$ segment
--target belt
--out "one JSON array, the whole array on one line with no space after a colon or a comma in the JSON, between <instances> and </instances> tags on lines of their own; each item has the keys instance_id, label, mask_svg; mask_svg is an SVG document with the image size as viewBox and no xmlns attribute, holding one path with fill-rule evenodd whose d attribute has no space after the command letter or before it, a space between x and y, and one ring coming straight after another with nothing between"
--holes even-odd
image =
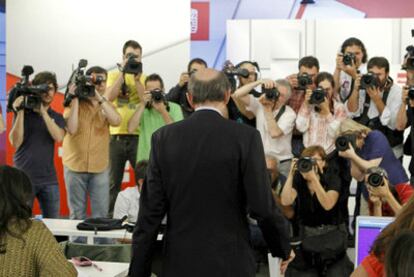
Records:
<instances>
[{"instance_id":1,"label":"belt","mask_svg":"<svg viewBox=\"0 0 414 277\"><path fill-rule=\"evenodd\" d=\"M140 135L132 134L120 134L118 135L111 135L111 139L117 140L128 139L138 138L139 136Z\"/></svg>"},{"instance_id":2,"label":"belt","mask_svg":"<svg viewBox=\"0 0 414 277\"><path fill-rule=\"evenodd\" d=\"M287 162L292 160L292 158L287 159L283 160L282 160L278 163L281 163L279 164Z\"/></svg>"}]
</instances>

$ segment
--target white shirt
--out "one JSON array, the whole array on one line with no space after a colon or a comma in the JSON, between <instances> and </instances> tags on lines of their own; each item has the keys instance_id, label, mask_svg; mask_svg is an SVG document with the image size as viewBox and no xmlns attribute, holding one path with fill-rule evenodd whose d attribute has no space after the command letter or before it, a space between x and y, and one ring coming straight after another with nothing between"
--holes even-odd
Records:
<instances>
[{"instance_id":1,"label":"white shirt","mask_svg":"<svg viewBox=\"0 0 414 277\"><path fill-rule=\"evenodd\" d=\"M140 194L137 185L133 187L129 187L119 193L115 202L113 218L121 219L123 216L128 215L128 222L137 222L138 213L139 209L139 202Z\"/></svg>"},{"instance_id":2,"label":"white shirt","mask_svg":"<svg viewBox=\"0 0 414 277\"><path fill-rule=\"evenodd\" d=\"M402 90L399 86L394 83L391 88L383 111L379 118L382 125L388 127L392 130L395 130L398 111L402 103ZM364 108L364 106L366 91L361 89L359 92L359 99L358 108L355 113L349 112L349 115L353 118L361 116ZM369 107L367 115L369 119L372 119L379 116L379 113L375 104L371 98L369 105ZM380 92L380 97L382 98L384 92Z\"/></svg>"},{"instance_id":3,"label":"white shirt","mask_svg":"<svg viewBox=\"0 0 414 277\"><path fill-rule=\"evenodd\" d=\"M220 114L221 115L222 115L221 111L218 109L214 107L208 106L199 106L199 107L195 109L195 111L204 110L209 110L214 111Z\"/></svg>"},{"instance_id":4,"label":"white shirt","mask_svg":"<svg viewBox=\"0 0 414 277\"><path fill-rule=\"evenodd\" d=\"M268 129L267 122L265 117L263 105L259 101L257 97L256 99L253 95L249 95L250 101L249 106L245 107L256 115L256 128L260 133L262 140L265 152L273 153L280 161L293 158L293 155L291 149L292 132L295 126L296 113L294 112L292 108L286 105L286 109L279 119L277 123L279 127L284 134L276 138L272 138ZM275 118L280 109L276 109L278 110L273 111L273 115Z\"/></svg>"},{"instance_id":5,"label":"white shirt","mask_svg":"<svg viewBox=\"0 0 414 277\"><path fill-rule=\"evenodd\" d=\"M343 71L340 71L339 79L340 85L340 90L339 94L340 94L341 101L347 99L348 97L351 93L351 88L352 78L350 75ZM366 64L361 64L359 68L358 69L361 75L362 74L366 74L367 72Z\"/></svg>"}]
</instances>

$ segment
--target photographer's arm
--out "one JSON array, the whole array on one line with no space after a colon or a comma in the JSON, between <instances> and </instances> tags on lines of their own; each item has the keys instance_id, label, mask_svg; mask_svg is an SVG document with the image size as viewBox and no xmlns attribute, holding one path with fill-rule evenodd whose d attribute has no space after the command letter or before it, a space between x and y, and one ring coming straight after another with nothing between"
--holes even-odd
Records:
<instances>
[{"instance_id":1,"label":"photographer's arm","mask_svg":"<svg viewBox=\"0 0 414 277\"><path fill-rule=\"evenodd\" d=\"M352 113L356 113L358 111L359 107L359 79L361 78L357 78L358 81L355 82L353 90L346 104L347 106L348 111Z\"/></svg>"},{"instance_id":2,"label":"photographer's arm","mask_svg":"<svg viewBox=\"0 0 414 277\"><path fill-rule=\"evenodd\" d=\"M103 113L108 121L108 122L110 125L115 127L120 125L122 120L122 118L115 108L106 98L99 95L99 93L96 93L96 97L97 97L102 109Z\"/></svg>"},{"instance_id":3,"label":"photographer's arm","mask_svg":"<svg viewBox=\"0 0 414 277\"><path fill-rule=\"evenodd\" d=\"M318 200L322 207L327 211L331 210L335 205L338 201L339 195L338 191L333 190L325 191L325 190L322 186L319 180L316 178L316 174L314 174L315 177L313 178L309 181L313 190L314 190Z\"/></svg>"},{"instance_id":4,"label":"photographer's arm","mask_svg":"<svg viewBox=\"0 0 414 277\"><path fill-rule=\"evenodd\" d=\"M124 77L122 73L119 73L114 82L111 84L108 83L108 87L107 87L105 92L105 96L108 100L109 101L114 101L118 96L120 92L121 88L122 85L124 81ZM108 81L109 83L109 80Z\"/></svg>"},{"instance_id":5,"label":"photographer's arm","mask_svg":"<svg viewBox=\"0 0 414 277\"><path fill-rule=\"evenodd\" d=\"M138 127L140 123L141 117L145 109L145 104L144 102L140 102L137 106L136 110L131 118L129 119L128 124L128 133L133 133Z\"/></svg>"},{"instance_id":6,"label":"photographer's arm","mask_svg":"<svg viewBox=\"0 0 414 277\"><path fill-rule=\"evenodd\" d=\"M62 142L65 134L65 130L59 127L55 122L49 115L47 111L47 108L42 105L41 106L40 113L46 125L48 131L52 138L57 142Z\"/></svg>"},{"instance_id":7,"label":"photographer's arm","mask_svg":"<svg viewBox=\"0 0 414 277\"><path fill-rule=\"evenodd\" d=\"M268 130L269 133L272 138L277 138L283 135L284 135L283 130L281 129L273 116L272 110L265 107L264 108L264 115L265 117Z\"/></svg>"},{"instance_id":8,"label":"photographer's arm","mask_svg":"<svg viewBox=\"0 0 414 277\"><path fill-rule=\"evenodd\" d=\"M24 110L20 110L13 116L15 116L12 128L9 134L9 140L12 146L16 149L18 149L22 143L24 138Z\"/></svg>"},{"instance_id":9,"label":"photographer's arm","mask_svg":"<svg viewBox=\"0 0 414 277\"><path fill-rule=\"evenodd\" d=\"M407 114L407 103L408 91L406 87L404 87L402 91L402 103L398 111L396 119L396 127L395 125L396 130L403 131L407 126L408 121ZM413 101L411 99L409 102L411 107L411 105Z\"/></svg>"},{"instance_id":10,"label":"photographer's arm","mask_svg":"<svg viewBox=\"0 0 414 277\"><path fill-rule=\"evenodd\" d=\"M295 170L295 166L296 162L292 160L292 163L290 171L288 177L282 190L280 199L283 206L291 206L294 202L297 196L297 191L293 187L293 178Z\"/></svg>"},{"instance_id":11,"label":"photographer's arm","mask_svg":"<svg viewBox=\"0 0 414 277\"><path fill-rule=\"evenodd\" d=\"M0 134L4 132L6 130L4 120L2 115L0 111Z\"/></svg>"},{"instance_id":12,"label":"photographer's arm","mask_svg":"<svg viewBox=\"0 0 414 277\"><path fill-rule=\"evenodd\" d=\"M172 118L167 110L165 104L162 102L158 102L160 103L153 103L153 107L159 112L163 120L166 125L170 124L174 122Z\"/></svg>"},{"instance_id":13,"label":"photographer's arm","mask_svg":"<svg viewBox=\"0 0 414 277\"><path fill-rule=\"evenodd\" d=\"M66 118L65 117L66 123L66 128L69 134L73 135L77 133L79 120L78 116L79 112L79 100L77 97L72 99L69 110L69 114L66 120Z\"/></svg>"},{"instance_id":14,"label":"photographer's arm","mask_svg":"<svg viewBox=\"0 0 414 277\"><path fill-rule=\"evenodd\" d=\"M258 81L253 82L245 85L239 88L233 93L232 97L235 101L236 103L238 102L243 105L245 106L249 106L250 104L250 100L249 93L257 86L262 84L263 83L262 80L258 80Z\"/></svg>"}]
</instances>

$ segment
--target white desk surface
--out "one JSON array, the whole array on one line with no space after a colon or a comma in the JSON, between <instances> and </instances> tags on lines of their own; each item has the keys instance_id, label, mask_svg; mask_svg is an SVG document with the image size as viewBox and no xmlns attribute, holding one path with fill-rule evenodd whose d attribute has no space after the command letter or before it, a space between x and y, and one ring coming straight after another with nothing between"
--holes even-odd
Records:
<instances>
[{"instance_id":1,"label":"white desk surface","mask_svg":"<svg viewBox=\"0 0 414 277\"><path fill-rule=\"evenodd\" d=\"M77 230L76 225L84 220L59 219L54 219L46 218L42 219L42 220L47 227L52 233L53 235L60 236L80 236L87 237L88 244L93 244L93 238L98 237L110 238L119 239L132 239L132 233L127 232L126 229L113 230L107 231L93 231ZM160 233L157 238L158 240L162 240L162 236Z\"/></svg>"},{"instance_id":2,"label":"white desk surface","mask_svg":"<svg viewBox=\"0 0 414 277\"><path fill-rule=\"evenodd\" d=\"M129 267L129 263L102 262L100 261L93 261L94 265L95 264L103 270L99 271L96 267L92 266L75 266L75 267L78 272L78 277L96 277L94 276L101 277L123 277L127 275Z\"/></svg>"}]
</instances>

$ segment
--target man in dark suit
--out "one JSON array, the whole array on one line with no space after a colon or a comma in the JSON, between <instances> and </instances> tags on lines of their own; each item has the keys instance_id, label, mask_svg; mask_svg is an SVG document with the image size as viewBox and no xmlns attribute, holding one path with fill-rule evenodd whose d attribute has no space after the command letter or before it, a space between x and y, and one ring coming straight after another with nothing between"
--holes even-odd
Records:
<instances>
[{"instance_id":1,"label":"man in dark suit","mask_svg":"<svg viewBox=\"0 0 414 277\"><path fill-rule=\"evenodd\" d=\"M294 256L289 243L289 230L287 221L276 207L272 198L270 182L266 168L263 146L258 131L253 128L225 119L222 115L230 96L230 85L224 74L212 69L204 69L196 72L190 79L188 101L196 110L188 119L161 128L153 134L149 166L146 179L143 186L137 225L133 237L133 256L129 272L130 276L150 276L152 255L158 232L163 217L167 214L167 226L164 237L162 276L186 277L191 276L203 277L228 276L245 277L255 276L255 263L249 239L247 213L258 222L272 255L282 258L281 270L285 269Z\"/></svg>"}]
</instances>

